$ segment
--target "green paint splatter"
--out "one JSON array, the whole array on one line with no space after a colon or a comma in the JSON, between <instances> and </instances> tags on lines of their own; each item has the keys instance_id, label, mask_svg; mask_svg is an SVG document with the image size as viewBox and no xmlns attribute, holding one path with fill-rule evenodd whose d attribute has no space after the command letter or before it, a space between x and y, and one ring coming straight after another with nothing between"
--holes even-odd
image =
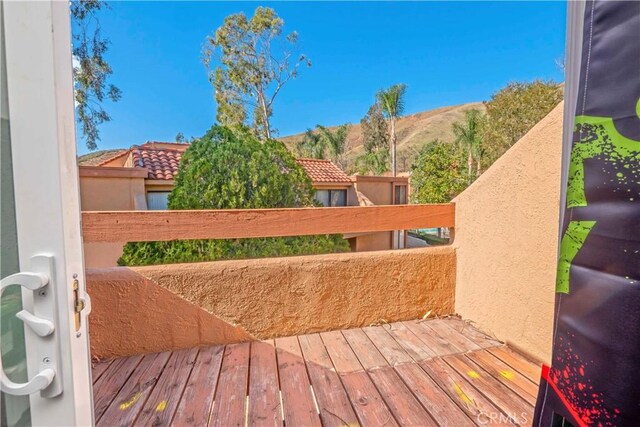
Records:
<instances>
[{"instance_id":1,"label":"green paint splatter","mask_svg":"<svg viewBox=\"0 0 640 427\"><path fill-rule=\"evenodd\" d=\"M640 184L640 142L625 137L618 132L611 118L584 116L577 116L575 122L575 130L579 136L580 140L574 144L571 154L567 192L567 208L588 206L584 188L584 160L589 159L599 159L603 160L611 165L611 171L603 170L607 174L615 173L615 178L610 179L622 187L627 187L627 193L632 188L637 188ZM621 187L619 191L625 191Z\"/></svg>"},{"instance_id":2,"label":"green paint splatter","mask_svg":"<svg viewBox=\"0 0 640 427\"><path fill-rule=\"evenodd\" d=\"M596 221L570 221L566 231L562 238L560 250L560 255L557 268L556 289L557 293L569 294L569 281L571 264L584 243L589 233L596 223Z\"/></svg>"}]
</instances>

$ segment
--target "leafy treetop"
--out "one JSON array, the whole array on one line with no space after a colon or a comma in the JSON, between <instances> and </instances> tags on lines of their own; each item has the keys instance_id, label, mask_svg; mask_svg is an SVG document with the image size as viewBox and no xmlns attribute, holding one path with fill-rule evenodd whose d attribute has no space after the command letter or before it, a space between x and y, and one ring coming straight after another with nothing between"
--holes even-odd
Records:
<instances>
[{"instance_id":1,"label":"leafy treetop","mask_svg":"<svg viewBox=\"0 0 640 427\"><path fill-rule=\"evenodd\" d=\"M311 66L310 60L304 55L294 55L298 37L296 31L282 36L284 22L273 9L266 7L258 7L250 19L243 13L234 14L226 17L222 26L206 39L203 51L203 60L209 72L209 79L214 87L217 106L217 122L223 125L231 126L244 124L247 119L247 107L253 115L252 127L258 136L263 140L271 138L273 131L270 120L273 113L273 104L278 94L287 83L298 76L300 65Z\"/></svg>"}]
</instances>

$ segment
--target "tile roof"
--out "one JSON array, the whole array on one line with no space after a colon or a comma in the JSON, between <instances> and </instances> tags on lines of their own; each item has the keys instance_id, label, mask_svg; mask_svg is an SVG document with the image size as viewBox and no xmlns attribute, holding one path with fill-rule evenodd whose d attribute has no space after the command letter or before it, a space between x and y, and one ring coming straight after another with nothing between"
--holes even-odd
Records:
<instances>
[{"instance_id":1,"label":"tile roof","mask_svg":"<svg viewBox=\"0 0 640 427\"><path fill-rule=\"evenodd\" d=\"M82 166L99 166L126 153L130 151L127 149L111 149L109 150L102 150L86 154L78 157L78 164Z\"/></svg>"},{"instance_id":2,"label":"tile roof","mask_svg":"<svg viewBox=\"0 0 640 427\"><path fill-rule=\"evenodd\" d=\"M190 145L188 144L148 142L139 146L133 146L130 148L133 167L144 167L149 171L148 178L160 180L173 180L177 174L182 155Z\"/></svg>"},{"instance_id":3,"label":"tile roof","mask_svg":"<svg viewBox=\"0 0 640 427\"><path fill-rule=\"evenodd\" d=\"M305 170L314 183L347 183L351 184L352 181L348 175L336 165L329 160L301 158L296 160Z\"/></svg>"},{"instance_id":4,"label":"tile roof","mask_svg":"<svg viewBox=\"0 0 640 427\"><path fill-rule=\"evenodd\" d=\"M99 166L130 152L132 167L140 167L148 169L148 179L165 180L172 180L176 177L182 156L190 144L150 141L140 145L134 145L128 150L121 149L115 150L109 150L90 157L85 156L79 157L80 165L92 165ZM329 160L301 158L296 161L304 169L314 183L340 183L351 184L352 182L349 176L336 165Z\"/></svg>"}]
</instances>

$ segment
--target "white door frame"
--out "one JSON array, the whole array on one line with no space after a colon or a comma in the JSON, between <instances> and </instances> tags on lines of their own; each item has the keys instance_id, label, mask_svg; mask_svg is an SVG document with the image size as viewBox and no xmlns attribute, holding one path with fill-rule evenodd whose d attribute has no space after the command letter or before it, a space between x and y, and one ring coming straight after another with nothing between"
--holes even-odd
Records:
<instances>
[{"instance_id":1,"label":"white door frame","mask_svg":"<svg viewBox=\"0 0 640 427\"><path fill-rule=\"evenodd\" d=\"M57 312L56 337L59 342L60 370L57 374L62 380L63 394L53 398L45 398L36 393L30 396L32 425L92 425L93 419L90 355L88 344L87 317L89 306L80 313L80 328L76 333L73 284L74 278L78 280L80 298L86 299L82 246L78 174L76 154L69 1L3 1L7 76L18 245L21 271L29 271L31 256L44 253L53 255L55 262L54 280L57 297ZM39 341L29 328L25 328L27 366L30 379L42 369L42 361L37 357ZM33 308L33 292L23 290L23 306L28 311Z\"/></svg>"}]
</instances>

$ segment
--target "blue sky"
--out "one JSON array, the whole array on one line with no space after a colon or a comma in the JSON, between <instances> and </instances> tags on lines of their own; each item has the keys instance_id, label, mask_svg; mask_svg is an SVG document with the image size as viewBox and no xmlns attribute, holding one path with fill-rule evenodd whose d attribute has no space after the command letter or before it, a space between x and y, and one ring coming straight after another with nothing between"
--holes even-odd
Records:
<instances>
[{"instance_id":1,"label":"blue sky","mask_svg":"<svg viewBox=\"0 0 640 427\"><path fill-rule=\"evenodd\" d=\"M334 125L348 122L357 123L371 104L377 90L395 83L407 83L406 114L443 106L490 99L491 94L509 82L539 78L560 81L564 78L554 61L564 55L566 6L563 2L279 2L111 2L111 9L100 14L102 32L112 41L107 57L114 71L112 81L123 91L120 102L104 104L113 120L101 126L100 149L124 147L150 140L173 140L178 131L188 137L201 135L215 122L215 103L201 58L201 47L206 36L214 31L228 14L243 11L250 16L258 5L272 6L285 21L285 31L298 31L300 50L311 58L313 66L282 90L274 108L273 124L282 136L300 132L317 124ZM88 152L78 132L78 150L80 154Z\"/></svg>"}]
</instances>

